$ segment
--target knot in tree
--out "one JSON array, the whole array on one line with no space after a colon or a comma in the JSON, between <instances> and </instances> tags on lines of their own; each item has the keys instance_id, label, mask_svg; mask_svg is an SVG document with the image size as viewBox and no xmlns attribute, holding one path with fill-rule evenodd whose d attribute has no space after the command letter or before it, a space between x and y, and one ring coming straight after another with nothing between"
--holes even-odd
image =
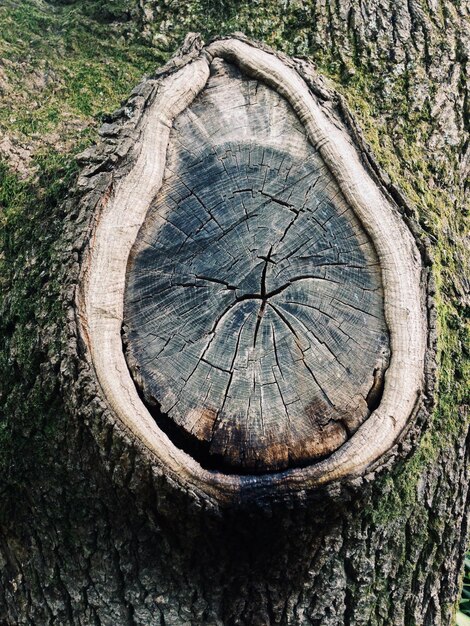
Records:
<instances>
[{"instance_id":1,"label":"knot in tree","mask_svg":"<svg viewBox=\"0 0 470 626\"><path fill-rule=\"evenodd\" d=\"M241 38L220 39L205 47L196 39L132 99L128 109L104 132L113 137L114 162L112 180L103 192L83 272L79 302L82 336L107 405L159 466L183 487L223 503L250 497L301 494L331 481L354 479L380 465L422 405L428 328L423 267L417 243L371 160L367 161L360 136L342 101L321 84L308 64L283 57Z\"/></svg>"}]
</instances>

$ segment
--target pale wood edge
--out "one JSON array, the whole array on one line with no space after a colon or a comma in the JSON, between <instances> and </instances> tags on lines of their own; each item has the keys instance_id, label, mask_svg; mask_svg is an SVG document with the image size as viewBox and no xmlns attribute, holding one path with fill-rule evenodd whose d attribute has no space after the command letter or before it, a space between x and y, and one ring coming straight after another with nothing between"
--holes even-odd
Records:
<instances>
[{"instance_id":1,"label":"pale wood edge","mask_svg":"<svg viewBox=\"0 0 470 626\"><path fill-rule=\"evenodd\" d=\"M242 495L270 492L301 493L332 481L362 474L377 463L396 442L417 409L423 389L427 333L426 306L424 301L421 260L414 238L394 205L361 163L360 157L344 127L313 95L290 61L239 39L218 40L157 77L153 94L142 109L137 127L142 149L114 174L114 181L96 216L81 276L77 298L79 329L103 396L113 413L175 481L186 489L219 502L237 500ZM392 358L386 377L384 393L380 406L350 440L326 460L308 467L264 476L237 476L204 470L196 461L177 448L157 426L138 396L123 356L121 339L122 309L127 258L151 199L160 186L164 168L169 133L173 119L188 106L207 81L211 56L219 56L237 64L244 71L270 85L290 102L341 188L345 196L375 244L382 266L385 296L385 314L391 337ZM138 203L132 191L139 188Z\"/></svg>"}]
</instances>

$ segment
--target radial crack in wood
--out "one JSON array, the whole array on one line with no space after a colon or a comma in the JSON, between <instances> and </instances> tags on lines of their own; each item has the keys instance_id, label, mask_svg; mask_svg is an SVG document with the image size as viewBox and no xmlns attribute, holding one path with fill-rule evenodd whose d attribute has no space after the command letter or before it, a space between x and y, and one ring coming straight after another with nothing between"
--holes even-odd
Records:
<instances>
[{"instance_id":1,"label":"radial crack in wood","mask_svg":"<svg viewBox=\"0 0 470 626\"><path fill-rule=\"evenodd\" d=\"M135 242L128 267L124 314L130 365L139 367L137 381L145 398L179 427L183 447L184 435L199 442L198 459L203 465L235 471L268 471L306 464L337 449L370 414L366 398L388 365L388 335L383 308L383 291L377 256L371 243L289 104L270 87L244 77L238 68L220 60L213 63L211 75L204 90L176 120L170 134L164 180Z\"/></svg>"},{"instance_id":2,"label":"radial crack in wood","mask_svg":"<svg viewBox=\"0 0 470 626\"><path fill-rule=\"evenodd\" d=\"M362 166L360 155L331 101L319 102L295 69L295 63L238 38L219 40L170 65L130 124L134 124L135 148L116 170L115 183L98 211L78 301L83 337L105 398L117 416L151 452L155 461L181 484L221 500L239 498L241 493L303 491L334 479L361 474L393 446L418 407L423 385L427 329L421 259L414 239L380 181Z\"/></svg>"}]
</instances>

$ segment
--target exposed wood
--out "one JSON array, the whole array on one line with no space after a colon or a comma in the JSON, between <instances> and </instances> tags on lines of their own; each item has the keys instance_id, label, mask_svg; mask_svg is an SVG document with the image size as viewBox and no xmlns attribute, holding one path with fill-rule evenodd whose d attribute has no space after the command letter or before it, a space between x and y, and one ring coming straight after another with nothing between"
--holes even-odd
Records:
<instances>
[{"instance_id":1,"label":"exposed wood","mask_svg":"<svg viewBox=\"0 0 470 626\"><path fill-rule=\"evenodd\" d=\"M305 464L340 447L370 414L367 399L374 384L380 388L388 361L388 334L384 317L380 270L373 246L286 100L256 80L246 80L237 68L222 61L214 61L211 78L198 98L176 119L169 141L164 182L150 208L131 255L124 318L131 366L147 400L169 416L188 435L201 443L198 461L248 471L264 471Z\"/></svg>"},{"instance_id":2,"label":"exposed wood","mask_svg":"<svg viewBox=\"0 0 470 626\"><path fill-rule=\"evenodd\" d=\"M252 472L290 468L286 473L269 475L269 489L290 493L364 471L390 449L419 407L423 385L427 327L421 259L412 236L394 204L363 165L344 125L310 90L290 62L238 39L216 41L189 63L156 81L155 95L141 116L135 163L119 174L98 219L83 276L79 302L84 336L105 397L120 418L178 480L222 499L232 499L240 491L263 489L263 479L204 468L208 454L219 470L229 466ZM158 403L185 435L208 446L202 457L166 436L139 397L124 358L121 337L126 266L141 225L142 260L139 247L134 251L136 280L131 262L128 312L130 328L129 366L148 401ZM334 320L367 311L366 349L346 363L351 342L314 337L312 313L298 312L304 303L321 309ZM240 75L209 80L209 72L221 67L218 57L228 60L261 84L258 107L270 110L252 116L252 128L247 121L246 92L258 83L248 82L232 94L224 93L231 81L244 80ZM240 198L240 218L234 209L216 211L218 201L229 208L223 193L239 150L241 169L253 163L258 170L237 188L256 191ZM314 270L302 247L326 228L326 249L333 249ZM378 404L369 416L366 399L386 367L386 329L390 337L390 358L382 395L371 392ZM284 157L293 173L281 186L277 177ZM221 235L213 256L196 246L207 237L211 243ZM203 162L204 175L190 173L186 179L179 173L191 165ZM331 245L343 228L352 248ZM199 110L207 107L221 122L205 123ZM248 364L242 371L233 356L249 345L253 351L239 354ZM285 123L295 129L285 147L283 138ZM290 370L286 387L282 392L282 367ZM281 362L276 363L276 335L281 343ZM313 187L312 207L306 197L309 186ZM350 331L351 338L361 344L357 330ZM236 327L243 329L237 350ZM292 188L294 212L287 206ZM213 261L220 253L217 277ZM157 253L163 248L166 259L163 263ZM233 97L240 107L226 106ZM165 317L166 330L155 315ZM207 278L223 281L208 286ZM274 212L263 216L260 206ZM227 348L225 336L235 337ZM218 158L209 157L213 145ZM320 171L320 186L313 185Z\"/></svg>"},{"instance_id":3,"label":"exposed wood","mask_svg":"<svg viewBox=\"0 0 470 626\"><path fill-rule=\"evenodd\" d=\"M77 320L76 294L106 206L138 160L152 104L168 78L201 56L202 42L192 35L171 63L141 83L102 128L104 140L79 156L84 168L62 207L36 196L19 215L10 213L2 226L0 403L2 449L10 454L1 476L0 539L0 623L18 626L162 626L267 626L450 626L459 590L459 574L468 534L470 442L464 392L464 332L456 326L464 320L465 258L458 255L466 203L468 71L464 19L469 7L449 1L343 0L321 3L226 3L222 18L211 3L160 3L132 0L125 5L141 11L155 33L166 32L173 47L188 23L216 28L221 18L299 54L307 53L335 79L364 125L364 136L341 98L306 60L290 59L251 41L298 73L318 100L319 108L347 133L370 177L411 231L421 255L429 332L424 371L424 400L390 449L373 463L321 486L296 468L239 476L211 468L201 474L192 449L185 460L162 433L156 453L142 421L135 423L118 407L128 396L116 385L103 391L106 375L114 375L110 349L92 359L84 323ZM80 16L80 2L71 8L41 2L41 14ZM436 355L433 272L439 284L440 356ZM129 354L116 365L143 389L136 365ZM440 363L438 410L430 416L434 366ZM379 378L368 398L371 408L382 399ZM110 24L110 34L122 26L128 37L135 23ZM397 185L405 185L416 206L407 201ZM132 273L123 267L122 298L127 299L125 276ZM144 410L160 419L159 411L147 402ZM62 34L52 33L61 56ZM186 109L208 94L204 87ZM178 114L168 134L170 157L172 131L178 125ZM150 141L147 156L150 164L156 156ZM143 178L136 182L135 193L145 191ZM242 71L245 81L265 82ZM117 228L108 239L114 244L121 232ZM147 205L155 210L158 190ZM346 203L367 232L351 202ZM380 273L385 304L388 290ZM375 157L366 141L380 151ZM14 447L5 446L11 433ZM39 104L50 94L38 94Z\"/></svg>"}]
</instances>

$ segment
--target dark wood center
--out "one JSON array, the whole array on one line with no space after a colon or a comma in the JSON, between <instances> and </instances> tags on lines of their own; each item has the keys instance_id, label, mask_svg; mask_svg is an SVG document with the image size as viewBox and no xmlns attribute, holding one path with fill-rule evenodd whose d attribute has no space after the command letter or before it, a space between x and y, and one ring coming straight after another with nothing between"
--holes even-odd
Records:
<instances>
[{"instance_id":1,"label":"dark wood center","mask_svg":"<svg viewBox=\"0 0 470 626\"><path fill-rule=\"evenodd\" d=\"M304 465L333 452L349 438L378 403L389 355L388 335L383 312L383 292L377 255L364 231L288 104L275 92L256 81L246 80L231 66L219 61L204 91L177 120L171 133L165 178L136 241L128 265L124 315L126 356L137 386L162 428L204 465L228 471L263 472Z\"/></svg>"}]
</instances>

